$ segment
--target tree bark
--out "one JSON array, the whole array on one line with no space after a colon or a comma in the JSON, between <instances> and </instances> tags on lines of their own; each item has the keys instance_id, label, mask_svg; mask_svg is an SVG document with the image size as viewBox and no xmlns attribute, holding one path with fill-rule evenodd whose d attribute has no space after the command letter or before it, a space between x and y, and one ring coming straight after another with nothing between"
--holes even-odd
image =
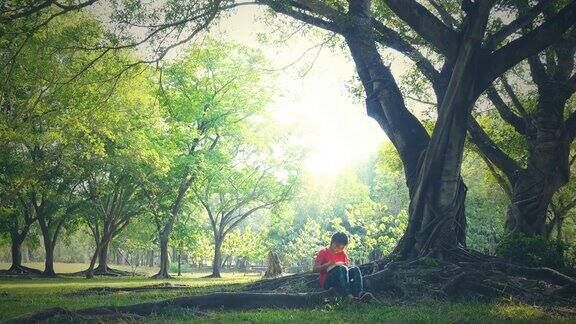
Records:
<instances>
[{"instance_id":1,"label":"tree bark","mask_svg":"<svg viewBox=\"0 0 576 324\"><path fill-rule=\"evenodd\" d=\"M49 237L45 236L43 236L44 245L45 249L45 268L42 274L45 276L52 277L56 275L55 271L54 270L54 250L55 246L52 243Z\"/></svg>"},{"instance_id":2,"label":"tree bark","mask_svg":"<svg viewBox=\"0 0 576 324\"><path fill-rule=\"evenodd\" d=\"M411 258L431 254L441 258L448 255L445 252L465 247L466 221L464 211L464 205L466 190L460 175L468 117L477 98L474 86L477 80L480 49L492 3L491 1L474 3L474 8L469 11L462 33L462 39L446 91L439 109L439 116L420 168L416 187L411 196L409 224L405 233L395 251L405 258Z\"/></svg>"},{"instance_id":3,"label":"tree bark","mask_svg":"<svg viewBox=\"0 0 576 324\"><path fill-rule=\"evenodd\" d=\"M23 216L24 221L23 226L21 230L19 230L19 224L18 217L14 217L12 227L10 232L11 244L11 249L12 263L9 271L14 273L18 273L37 272L37 270L22 266L22 253L21 251L22 245L27 236L32 225L37 219L31 216L33 212L29 206L26 201L22 200ZM26 255L26 260L29 260L28 255ZM25 251L28 253L28 250Z\"/></svg>"},{"instance_id":4,"label":"tree bark","mask_svg":"<svg viewBox=\"0 0 576 324\"><path fill-rule=\"evenodd\" d=\"M169 237L167 234L163 233L160 237L160 267L159 271L156 275L152 276L159 279L164 278L170 278L169 271L170 260L168 251Z\"/></svg>"},{"instance_id":5,"label":"tree bark","mask_svg":"<svg viewBox=\"0 0 576 324\"><path fill-rule=\"evenodd\" d=\"M100 248L101 248L100 244L96 243L96 248L91 258L90 264L88 269L86 272L86 278L89 279L93 278L94 274L94 269L97 258L100 253Z\"/></svg>"},{"instance_id":6,"label":"tree bark","mask_svg":"<svg viewBox=\"0 0 576 324\"><path fill-rule=\"evenodd\" d=\"M562 115L563 107L538 107L534 123L536 131L530 146L528 162L526 169L522 170L513 188L512 200L508 210L505 225L506 232L516 232L528 235L546 235L546 221L548 209L554 194L567 183L570 177L570 167L569 163L570 141ZM541 98L540 106L548 104L548 98ZM553 97L553 93L548 96Z\"/></svg>"},{"instance_id":7,"label":"tree bark","mask_svg":"<svg viewBox=\"0 0 576 324\"><path fill-rule=\"evenodd\" d=\"M436 246L443 245L446 249L465 245L465 218L464 209L465 187L460 176L460 163L463 149L464 135L458 135L467 121L460 118L471 110L470 101L460 100L467 97L470 86L458 96L454 96L446 103L451 106L446 110L442 128L437 125L435 149L440 149L442 153L427 151L430 145L430 138L422 125L407 109L400 91L389 68L385 66L375 44L372 32L370 13L370 1L366 0L350 1L350 18L345 37L367 95L366 103L369 116L377 120L397 149L403 163L411 201L422 199L416 196L417 192L424 193L425 201L423 211L418 208L412 208L408 229L396 251L406 258L414 257ZM434 168L422 169L425 152L428 156L428 160L440 156L445 159L446 167L439 161L434 161ZM430 175L439 177L422 186L421 179ZM456 105L460 108L457 117L451 112ZM434 212L449 212L444 215ZM456 128L450 132L451 126Z\"/></svg>"},{"instance_id":8,"label":"tree bark","mask_svg":"<svg viewBox=\"0 0 576 324\"><path fill-rule=\"evenodd\" d=\"M20 236L21 235L14 235L14 232L11 236L11 249L12 263L10 268L9 271L19 271L19 269L22 269L22 256L21 249L22 241L23 241Z\"/></svg>"},{"instance_id":9,"label":"tree bark","mask_svg":"<svg viewBox=\"0 0 576 324\"><path fill-rule=\"evenodd\" d=\"M178 271L177 275L180 276L181 276L181 266L182 256L182 252L180 249L178 252Z\"/></svg>"},{"instance_id":10,"label":"tree bark","mask_svg":"<svg viewBox=\"0 0 576 324\"><path fill-rule=\"evenodd\" d=\"M99 273L106 273L109 271L108 262L108 255L110 239L110 233L103 233L104 235L101 242L100 247L100 249L98 255L98 266L95 271Z\"/></svg>"},{"instance_id":11,"label":"tree bark","mask_svg":"<svg viewBox=\"0 0 576 324\"><path fill-rule=\"evenodd\" d=\"M222 253L222 250L221 252L223 238L217 237L215 237L214 256L212 264L212 274L207 277L214 278L221 278Z\"/></svg>"},{"instance_id":12,"label":"tree bark","mask_svg":"<svg viewBox=\"0 0 576 324\"><path fill-rule=\"evenodd\" d=\"M419 159L429 143L430 138L427 132L414 115L407 109L401 92L390 70L384 63L378 50L373 36L370 13L371 2L367 0L350 1L350 9L348 26L344 35L347 44L356 66L357 71L366 93L366 106L368 115L376 120L395 146L403 163L408 189L412 191L418 171Z\"/></svg>"}]
</instances>

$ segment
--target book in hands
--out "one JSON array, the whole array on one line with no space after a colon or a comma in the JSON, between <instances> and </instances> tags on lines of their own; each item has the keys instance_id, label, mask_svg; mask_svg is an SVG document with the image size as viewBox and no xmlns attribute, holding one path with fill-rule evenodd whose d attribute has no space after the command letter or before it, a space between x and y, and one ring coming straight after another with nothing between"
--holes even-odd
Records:
<instances>
[{"instance_id":1,"label":"book in hands","mask_svg":"<svg viewBox=\"0 0 576 324\"><path fill-rule=\"evenodd\" d=\"M328 267L326 271L329 272L334 268L337 266L345 266L345 263L343 262L337 262L333 264Z\"/></svg>"}]
</instances>

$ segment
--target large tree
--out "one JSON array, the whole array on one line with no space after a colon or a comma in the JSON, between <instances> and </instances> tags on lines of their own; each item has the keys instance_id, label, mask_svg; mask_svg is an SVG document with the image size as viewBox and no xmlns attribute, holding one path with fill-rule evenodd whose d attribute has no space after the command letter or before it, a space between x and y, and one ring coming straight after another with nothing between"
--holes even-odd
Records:
<instances>
[{"instance_id":1,"label":"large tree","mask_svg":"<svg viewBox=\"0 0 576 324\"><path fill-rule=\"evenodd\" d=\"M349 1L348 11L340 4L317 1L261 1L278 12L343 36L350 50L366 93L368 114L378 121L396 147L403 162L411 198L410 218L407 230L397 249L405 257L423 255L435 250L453 249L465 245L465 220L463 207L465 190L459 174L468 117L477 98L496 78L524 59L536 54L558 40L576 21L576 2L571 2L554 15L525 35L509 42L509 36L522 26L516 20L492 33L488 32L488 23L496 1L463 1L459 14L463 19L460 23L438 5L439 17L417 1L387 0L380 2L420 37L416 40L395 31L385 23L394 19L379 20L378 12L368 0ZM439 103L438 118L431 137L414 115L409 112L389 67L384 64L376 46L377 41L408 55L430 81ZM419 42L432 49L443 58L440 71L416 49ZM517 18L532 21L534 14Z\"/></svg>"}]
</instances>

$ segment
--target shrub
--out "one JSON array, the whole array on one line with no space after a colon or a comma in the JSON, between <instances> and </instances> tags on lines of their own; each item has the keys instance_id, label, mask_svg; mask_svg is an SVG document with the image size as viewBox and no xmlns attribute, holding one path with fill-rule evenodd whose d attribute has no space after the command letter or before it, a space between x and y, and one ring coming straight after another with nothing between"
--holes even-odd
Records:
<instances>
[{"instance_id":1,"label":"shrub","mask_svg":"<svg viewBox=\"0 0 576 324\"><path fill-rule=\"evenodd\" d=\"M570 261L568 255L568 245L560 240L556 239L551 239L541 236L530 236L519 233L512 233L505 236L499 243L496 252L498 255L510 261L534 267L547 267L559 270L566 270L570 265Z\"/></svg>"}]
</instances>

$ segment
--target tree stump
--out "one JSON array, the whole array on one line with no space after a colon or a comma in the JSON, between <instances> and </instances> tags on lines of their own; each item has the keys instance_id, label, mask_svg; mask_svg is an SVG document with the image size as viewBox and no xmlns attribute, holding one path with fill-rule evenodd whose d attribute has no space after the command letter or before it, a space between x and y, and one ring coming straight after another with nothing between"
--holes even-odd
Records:
<instances>
[{"instance_id":1,"label":"tree stump","mask_svg":"<svg viewBox=\"0 0 576 324\"><path fill-rule=\"evenodd\" d=\"M279 257L277 253L270 251L267 258L268 267L264 275L264 278L273 278L282 275L282 270Z\"/></svg>"}]
</instances>

